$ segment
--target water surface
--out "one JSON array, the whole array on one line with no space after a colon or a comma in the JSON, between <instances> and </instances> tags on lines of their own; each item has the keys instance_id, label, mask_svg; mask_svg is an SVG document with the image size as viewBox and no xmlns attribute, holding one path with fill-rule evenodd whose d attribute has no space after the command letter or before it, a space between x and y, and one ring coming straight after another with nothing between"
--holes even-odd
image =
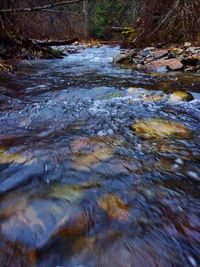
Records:
<instances>
[{"instance_id":1,"label":"water surface","mask_svg":"<svg viewBox=\"0 0 200 267\"><path fill-rule=\"evenodd\" d=\"M169 267L200 266L200 137L199 131L200 121L200 75L189 73L145 73L112 64L112 57L120 53L119 47L103 47L83 49L80 53L72 54L61 60L41 60L19 62L15 74L2 74L0 78L0 235L0 266L75 267L145 267ZM131 128L139 119L159 118L177 122L187 127L192 133L192 139L177 138L146 138L139 136ZM169 94L175 90L183 90L191 92L196 99L191 102L169 103ZM163 95L160 101L150 101L149 96Z\"/></svg>"}]
</instances>

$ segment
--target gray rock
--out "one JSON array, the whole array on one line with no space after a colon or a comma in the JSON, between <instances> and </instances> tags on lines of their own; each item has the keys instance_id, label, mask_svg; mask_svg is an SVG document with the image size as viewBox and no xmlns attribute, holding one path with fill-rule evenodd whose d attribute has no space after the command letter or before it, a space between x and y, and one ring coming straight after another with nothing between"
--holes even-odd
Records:
<instances>
[{"instance_id":1,"label":"gray rock","mask_svg":"<svg viewBox=\"0 0 200 267\"><path fill-rule=\"evenodd\" d=\"M133 54L134 56L136 52L135 50L131 50L131 51L125 54L121 54L114 57L113 59L113 63L119 64L128 63L132 63Z\"/></svg>"}]
</instances>

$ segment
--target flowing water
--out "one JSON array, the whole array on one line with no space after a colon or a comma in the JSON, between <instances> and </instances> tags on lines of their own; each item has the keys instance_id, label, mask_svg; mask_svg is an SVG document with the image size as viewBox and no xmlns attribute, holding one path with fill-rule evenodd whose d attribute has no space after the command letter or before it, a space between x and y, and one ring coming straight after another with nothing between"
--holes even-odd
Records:
<instances>
[{"instance_id":1,"label":"flowing water","mask_svg":"<svg viewBox=\"0 0 200 267\"><path fill-rule=\"evenodd\" d=\"M172 73L146 73L113 64L112 57L120 53L119 47L103 46L99 48L87 48L75 54L71 54L61 60L25 61L18 63L16 72L12 74L2 74L0 78L0 235L0 267L57 267L170 267L200 266L200 135L199 131L200 121L200 74ZM191 138L156 136L151 138L140 135L131 127L140 120L159 118L176 122L187 127L192 134ZM186 90L191 92L196 99L190 102L173 103L169 101L169 94L175 90Z\"/></svg>"}]
</instances>

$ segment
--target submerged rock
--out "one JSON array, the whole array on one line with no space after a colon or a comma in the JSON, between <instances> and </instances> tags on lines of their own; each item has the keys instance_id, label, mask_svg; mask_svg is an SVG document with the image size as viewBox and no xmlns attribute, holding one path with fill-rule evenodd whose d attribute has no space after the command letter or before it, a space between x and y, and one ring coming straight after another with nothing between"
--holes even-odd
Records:
<instances>
[{"instance_id":1,"label":"submerged rock","mask_svg":"<svg viewBox=\"0 0 200 267\"><path fill-rule=\"evenodd\" d=\"M149 138L165 138L169 137L178 138L184 138L189 139L192 135L192 133L188 128L181 124L176 122L163 119L159 118L152 118L154 119L141 120L135 123L132 127L138 136Z\"/></svg>"},{"instance_id":2,"label":"submerged rock","mask_svg":"<svg viewBox=\"0 0 200 267\"><path fill-rule=\"evenodd\" d=\"M187 92L180 91L177 91L173 92L170 96L169 101L172 102L189 101L187 102L194 100L194 98L191 93Z\"/></svg>"},{"instance_id":3,"label":"submerged rock","mask_svg":"<svg viewBox=\"0 0 200 267\"><path fill-rule=\"evenodd\" d=\"M75 155L74 160L73 168L74 168L77 170L87 171L91 169L90 168L95 166L96 164L100 164L101 162L106 160L112 157L113 154L112 149L108 148L104 147L106 148L100 148L89 154L84 154L80 153Z\"/></svg>"},{"instance_id":4,"label":"submerged rock","mask_svg":"<svg viewBox=\"0 0 200 267\"><path fill-rule=\"evenodd\" d=\"M154 94L156 95L148 95L143 97L143 100L146 101L154 102L161 101L164 99L164 95L158 94Z\"/></svg>"},{"instance_id":5,"label":"submerged rock","mask_svg":"<svg viewBox=\"0 0 200 267\"><path fill-rule=\"evenodd\" d=\"M64 185L52 185L40 189L36 191L32 191L25 193L10 193L1 199L0 218L4 218L1 225L0 234L4 235L6 239L12 242L18 241L29 247L35 248L44 246L56 238L67 236L76 236L88 229L90 222L90 216L77 204L82 199L85 189L78 187L80 186Z\"/></svg>"},{"instance_id":6,"label":"submerged rock","mask_svg":"<svg viewBox=\"0 0 200 267\"><path fill-rule=\"evenodd\" d=\"M141 88L133 87L129 87L127 91L128 95L129 95L133 96L137 98L141 98L148 94L148 90Z\"/></svg>"},{"instance_id":7,"label":"submerged rock","mask_svg":"<svg viewBox=\"0 0 200 267\"><path fill-rule=\"evenodd\" d=\"M141 88L131 87L127 90L128 95L130 95L136 99L140 99L144 101L150 102L154 102L163 100L165 96L164 95L164 94L156 92L153 92L149 90Z\"/></svg>"},{"instance_id":8,"label":"submerged rock","mask_svg":"<svg viewBox=\"0 0 200 267\"><path fill-rule=\"evenodd\" d=\"M17 153L9 153L9 152L6 148L1 146L0 149L0 164L7 164L16 163L21 164L19 163L23 164L27 162L27 159L21 155ZM26 163L29 164L30 164L30 162Z\"/></svg>"},{"instance_id":9,"label":"submerged rock","mask_svg":"<svg viewBox=\"0 0 200 267\"><path fill-rule=\"evenodd\" d=\"M128 220L130 215L128 205L125 203L123 201L120 197L115 194L105 194L98 202L99 206L103 209L110 218L120 221L126 221Z\"/></svg>"},{"instance_id":10,"label":"submerged rock","mask_svg":"<svg viewBox=\"0 0 200 267\"><path fill-rule=\"evenodd\" d=\"M107 137L103 137L97 136L99 137L83 138L79 138L73 142L72 141L71 148L73 153L72 158L73 164L73 168L77 170L84 171L89 171L91 167L92 168L111 158L113 155L113 149L116 141L114 139L110 139Z\"/></svg>"}]
</instances>

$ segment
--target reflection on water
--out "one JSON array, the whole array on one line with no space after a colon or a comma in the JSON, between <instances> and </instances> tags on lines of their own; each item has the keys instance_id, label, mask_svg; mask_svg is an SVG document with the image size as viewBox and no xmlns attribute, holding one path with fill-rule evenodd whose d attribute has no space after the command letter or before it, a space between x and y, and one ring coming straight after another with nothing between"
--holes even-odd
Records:
<instances>
[{"instance_id":1,"label":"reflection on water","mask_svg":"<svg viewBox=\"0 0 200 267\"><path fill-rule=\"evenodd\" d=\"M167 267L200 266L200 150L199 137L200 115L199 86L200 78L199 74L171 73L144 73L122 68L112 64L112 56L120 52L118 47L112 48L105 46L99 48L86 49L79 54L72 54L63 60L22 62L18 64L16 74L5 74L0 77L0 124L0 266L71 267L133 267ZM196 98L191 102L170 103L168 94L176 89L190 91Z\"/></svg>"}]
</instances>

